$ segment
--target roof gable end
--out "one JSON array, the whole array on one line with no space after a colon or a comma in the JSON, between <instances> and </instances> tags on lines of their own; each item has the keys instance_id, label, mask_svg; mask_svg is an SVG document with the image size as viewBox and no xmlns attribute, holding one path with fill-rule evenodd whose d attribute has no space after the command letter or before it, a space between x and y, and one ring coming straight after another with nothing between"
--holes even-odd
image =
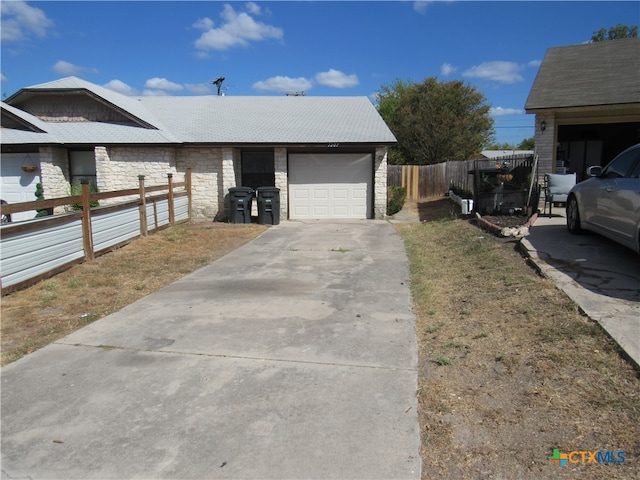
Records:
<instances>
[{"instance_id":1,"label":"roof gable end","mask_svg":"<svg viewBox=\"0 0 640 480\"><path fill-rule=\"evenodd\" d=\"M162 129L160 123L135 99L75 77L68 77L58 80L24 88L5 100L8 104L20 107L38 116L43 116L49 121L66 121L52 118L41 112L42 104L48 101L55 101L56 96L65 96L63 103L69 105L68 99L69 95L85 96L93 102L101 105L104 108L100 112L95 106L91 107L87 101L74 102L82 105L83 111L72 113L67 121L103 121L107 123L134 124L145 128ZM56 115L61 115L55 107ZM84 117L80 120L77 116Z\"/></svg>"},{"instance_id":2,"label":"roof gable end","mask_svg":"<svg viewBox=\"0 0 640 480\"><path fill-rule=\"evenodd\" d=\"M4 102L0 102L1 116L0 125L4 128L9 128L33 132L46 133L45 124L35 116L9 105Z\"/></svg>"}]
</instances>

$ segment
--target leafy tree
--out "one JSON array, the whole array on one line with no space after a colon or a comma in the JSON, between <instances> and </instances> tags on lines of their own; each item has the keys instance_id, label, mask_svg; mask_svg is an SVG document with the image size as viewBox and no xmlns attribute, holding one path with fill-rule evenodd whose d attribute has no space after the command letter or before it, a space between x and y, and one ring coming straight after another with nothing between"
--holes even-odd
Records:
<instances>
[{"instance_id":1,"label":"leafy tree","mask_svg":"<svg viewBox=\"0 0 640 480\"><path fill-rule=\"evenodd\" d=\"M619 24L617 26L611 27L607 30L606 28L602 28L592 34L591 42L600 42L609 40L613 40L625 38L637 38L638 34L638 26L630 26Z\"/></svg>"},{"instance_id":2,"label":"leafy tree","mask_svg":"<svg viewBox=\"0 0 640 480\"><path fill-rule=\"evenodd\" d=\"M518 147L519 150L534 150L535 146L535 141L534 137L530 137L522 140Z\"/></svg>"},{"instance_id":3,"label":"leafy tree","mask_svg":"<svg viewBox=\"0 0 640 480\"><path fill-rule=\"evenodd\" d=\"M487 146L486 149L489 150L515 150L519 148L512 144L506 142L504 143L493 143Z\"/></svg>"},{"instance_id":4,"label":"leafy tree","mask_svg":"<svg viewBox=\"0 0 640 480\"><path fill-rule=\"evenodd\" d=\"M398 144L390 152L389 163L432 164L448 160L465 160L481 150L483 146L490 142L494 134L493 119L489 114L490 106L485 103L485 97L473 87L466 85L462 81L440 82L434 77L425 79L422 83L398 80L389 86L383 86L378 93L379 105L379 112L398 140Z\"/></svg>"},{"instance_id":5,"label":"leafy tree","mask_svg":"<svg viewBox=\"0 0 640 480\"><path fill-rule=\"evenodd\" d=\"M390 85L383 85L377 94L378 100L378 111L389 127L395 132L393 125L398 125L397 113L400 105L401 98L408 90L412 88L413 82L397 79ZM388 162L391 164L406 164L411 162L405 161L402 149L395 145L388 150Z\"/></svg>"}]
</instances>

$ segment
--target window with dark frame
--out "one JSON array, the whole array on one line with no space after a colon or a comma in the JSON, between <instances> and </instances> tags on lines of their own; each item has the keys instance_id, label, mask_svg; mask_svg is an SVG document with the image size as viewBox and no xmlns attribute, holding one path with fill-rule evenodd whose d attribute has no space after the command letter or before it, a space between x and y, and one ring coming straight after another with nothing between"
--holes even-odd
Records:
<instances>
[{"instance_id":1,"label":"window with dark frame","mask_svg":"<svg viewBox=\"0 0 640 480\"><path fill-rule=\"evenodd\" d=\"M97 186L97 175L94 151L69 151L69 165L70 185L77 185L81 184L82 180L87 180L94 190Z\"/></svg>"},{"instance_id":2,"label":"window with dark frame","mask_svg":"<svg viewBox=\"0 0 640 480\"><path fill-rule=\"evenodd\" d=\"M274 162L274 154L272 150L270 151L243 151L241 158L242 165L241 168L242 186L254 188L261 187L275 187Z\"/></svg>"}]
</instances>

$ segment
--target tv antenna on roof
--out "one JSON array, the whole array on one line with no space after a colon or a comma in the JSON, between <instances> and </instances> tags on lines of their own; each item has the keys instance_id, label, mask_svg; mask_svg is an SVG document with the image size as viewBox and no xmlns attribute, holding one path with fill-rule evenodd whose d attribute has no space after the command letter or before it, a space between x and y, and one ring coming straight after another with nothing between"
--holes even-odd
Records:
<instances>
[{"instance_id":1,"label":"tv antenna on roof","mask_svg":"<svg viewBox=\"0 0 640 480\"><path fill-rule=\"evenodd\" d=\"M286 96L306 96L306 93L303 91L298 91L294 92L286 92Z\"/></svg>"},{"instance_id":2,"label":"tv antenna on roof","mask_svg":"<svg viewBox=\"0 0 640 480\"><path fill-rule=\"evenodd\" d=\"M217 95L220 96L222 95L222 91L221 93L222 87L222 83L224 82L225 78L226 77L219 77L209 83L216 85L217 89Z\"/></svg>"}]
</instances>

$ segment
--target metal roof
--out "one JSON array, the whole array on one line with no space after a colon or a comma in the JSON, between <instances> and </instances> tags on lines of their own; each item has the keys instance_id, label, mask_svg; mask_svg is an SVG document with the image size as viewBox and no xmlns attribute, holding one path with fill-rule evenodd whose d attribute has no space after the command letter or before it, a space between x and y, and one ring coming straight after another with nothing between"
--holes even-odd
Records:
<instances>
[{"instance_id":1,"label":"metal roof","mask_svg":"<svg viewBox=\"0 0 640 480\"><path fill-rule=\"evenodd\" d=\"M333 143L352 144L356 143L383 144L396 143L396 139L367 97L260 96L253 97L213 96L156 96L128 97L74 77L59 80L26 88L10 97L6 102L19 103L27 95L60 91L87 91L146 124L135 127L96 122L42 122L58 143L149 144L175 143L190 144L325 144Z\"/></svg>"},{"instance_id":2,"label":"metal roof","mask_svg":"<svg viewBox=\"0 0 640 480\"><path fill-rule=\"evenodd\" d=\"M548 49L537 75L525 105L526 110L572 107L602 106L640 103L640 38L630 38L553 48Z\"/></svg>"}]
</instances>

